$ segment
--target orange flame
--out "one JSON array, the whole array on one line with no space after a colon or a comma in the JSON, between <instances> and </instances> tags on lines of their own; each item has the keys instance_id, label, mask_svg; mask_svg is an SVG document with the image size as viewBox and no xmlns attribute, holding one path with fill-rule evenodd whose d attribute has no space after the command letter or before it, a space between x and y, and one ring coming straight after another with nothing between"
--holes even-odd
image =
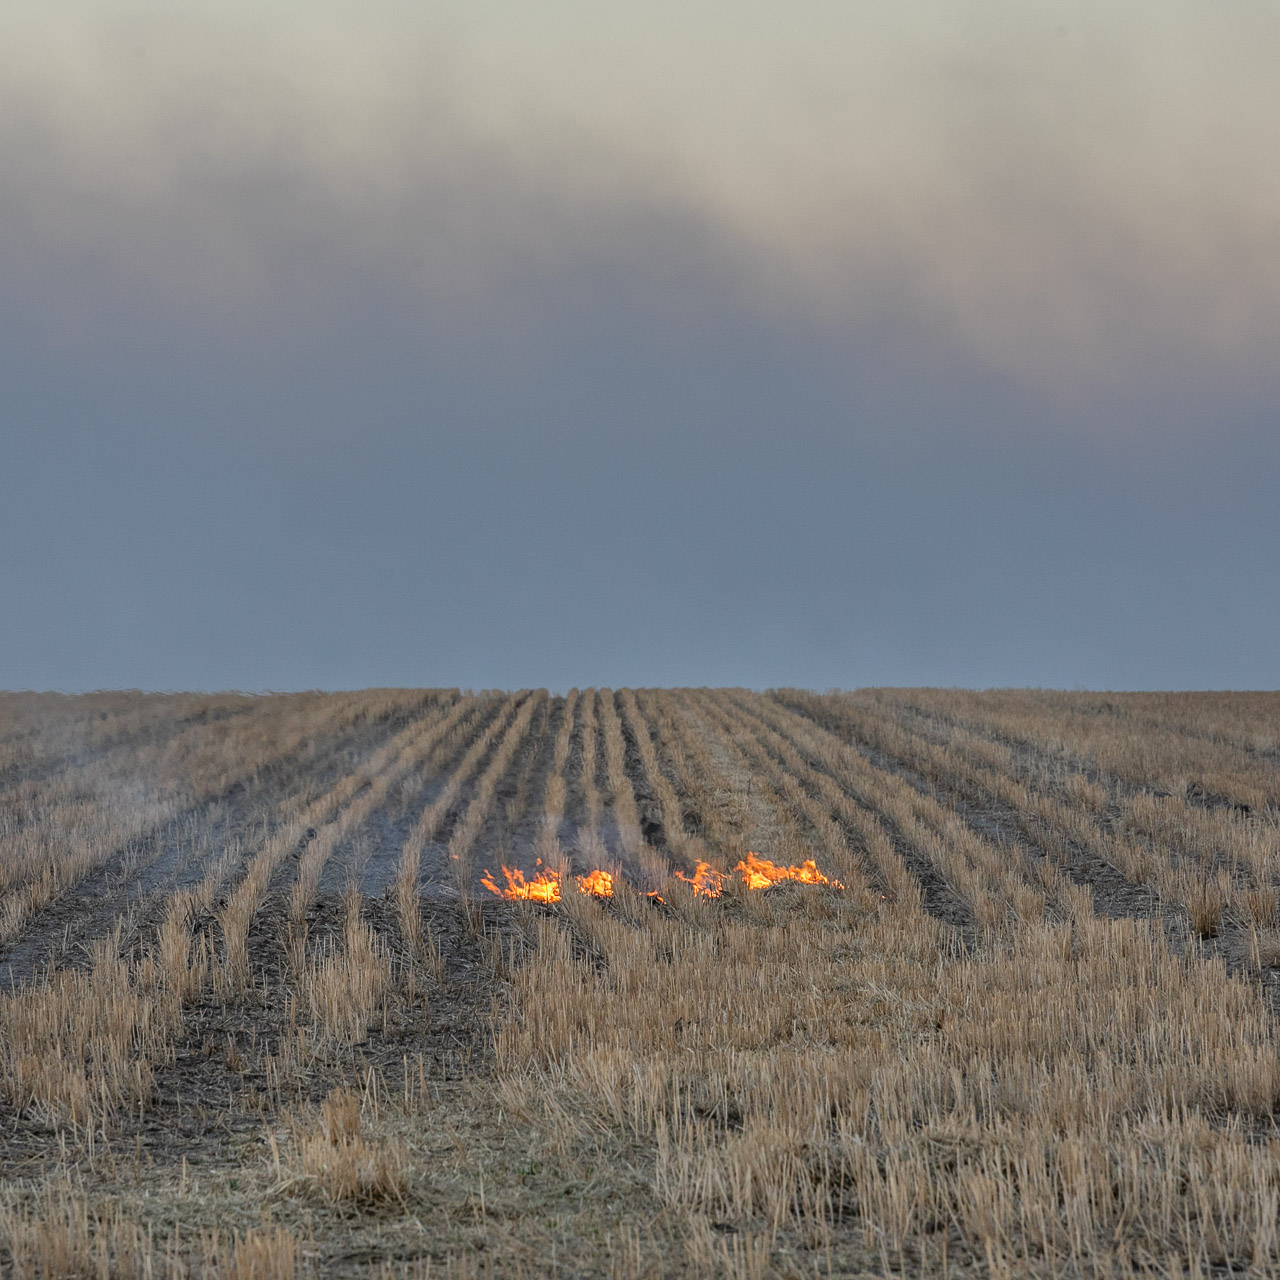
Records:
<instances>
[{"instance_id":1,"label":"orange flame","mask_svg":"<svg viewBox=\"0 0 1280 1280\"><path fill-rule=\"evenodd\" d=\"M674 873L676 878L680 879L691 885L695 894L712 898L720 896L726 878L725 874L714 870L705 862L699 861L692 877L687 876L678 870Z\"/></svg>"},{"instance_id":2,"label":"orange flame","mask_svg":"<svg viewBox=\"0 0 1280 1280\"><path fill-rule=\"evenodd\" d=\"M487 870L480 883L492 892L508 899L552 903L560 901L560 873L544 869L538 872L528 882L521 871L508 868L504 865L502 871L508 885L505 889L499 887Z\"/></svg>"},{"instance_id":3,"label":"orange flame","mask_svg":"<svg viewBox=\"0 0 1280 1280\"><path fill-rule=\"evenodd\" d=\"M747 890L759 890L787 881L843 889L842 883L823 874L811 858L798 865L779 865L749 851L733 870L740 873ZM561 873L543 867L539 859L539 870L527 881L521 871L501 866L507 887L501 888L487 870L481 882L491 892L508 899L555 903L561 900ZM714 870L707 862L699 862L692 877L676 869L674 876L690 885L695 895L710 898L722 896L728 874ZM614 891L613 874L603 869L596 869L584 876L575 876L579 892L601 898L613 897ZM657 891L647 894L661 904L664 900Z\"/></svg>"},{"instance_id":4,"label":"orange flame","mask_svg":"<svg viewBox=\"0 0 1280 1280\"><path fill-rule=\"evenodd\" d=\"M578 886L581 893L604 898L613 896L613 878L610 872L597 868L585 876L577 876Z\"/></svg>"},{"instance_id":5,"label":"orange flame","mask_svg":"<svg viewBox=\"0 0 1280 1280\"><path fill-rule=\"evenodd\" d=\"M741 873L747 888L751 890L761 889L789 880L806 884L823 885L838 889L844 887L839 881L831 879L821 873L811 858L799 866L783 866L761 858L754 853L748 852L745 860L738 863L735 870Z\"/></svg>"}]
</instances>

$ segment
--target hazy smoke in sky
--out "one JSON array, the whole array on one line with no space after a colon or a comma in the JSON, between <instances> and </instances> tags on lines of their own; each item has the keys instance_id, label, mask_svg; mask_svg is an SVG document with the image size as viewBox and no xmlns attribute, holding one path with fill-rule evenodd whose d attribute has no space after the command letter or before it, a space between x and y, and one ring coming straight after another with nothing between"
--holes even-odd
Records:
<instances>
[{"instance_id":1,"label":"hazy smoke in sky","mask_svg":"<svg viewBox=\"0 0 1280 1280\"><path fill-rule=\"evenodd\" d=\"M1247 396L1269 384L1280 331L1280 189L1273 181L1274 120L1280 119L1280 16L1262 5L1220 11L1196 4L1081 4L1070 10L1006 3L866 7L812 3L808 15L766 6L648 6L627 16L569 2L513 8L382 4L356 18L305 5L262 20L250 6L181 5L155 12L120 4L14 7L1 25L0 264L16 290L66 332L101 322L94 307L157 307L243 330L340 316L354 282L416 294L427 324L493 343L519 322L517 297L536 300L536 279L606 263L658 279L701 271L739 305L775 319L798 318L854 340L885 325L906 327L921 345L957 349L989 369L1068 399L1097 388L1122 392L1192 378Z\"/></svg>"}]
</instances>

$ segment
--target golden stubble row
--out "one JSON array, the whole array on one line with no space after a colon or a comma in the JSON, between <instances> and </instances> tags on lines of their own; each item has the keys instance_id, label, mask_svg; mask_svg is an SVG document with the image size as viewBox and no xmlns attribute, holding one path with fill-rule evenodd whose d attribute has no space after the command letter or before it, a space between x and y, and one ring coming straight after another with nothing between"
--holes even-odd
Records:
<instances>
[{"instance_id":1,"label":"golden stubble row","mask_svg":"<svg viewBox=\"0 0 1280 1280\"><path fill-rule=\"evenodd\" d=\"M931 728L917 721L911 728L877 705L842 699L831 702L826 714L837 716L850 734L903 762L939 788L980 804L991 796L1011 813L1025 837L1058 862L1070 860L1072 845L1106 862L1136 885L1145 886L1169 907L1185 911L1197 933L1213 934L1228 910L1263 926L1274 923L1277 912L1276 886L1280 879L1280 831L1273 822L1245 817L1228 807L1209 811L1182 799L1141 790L1119 796L1081 772L1068 772L1039 755L1019 764L1008 745L991 741L958 724Z\"/></svg>"},{"instance_id":2,"label":"golden stubble row","mask_svg":"<svg viewBox=\"0 0 1280 1280\"><path fill-rule=\"evenodd\" d=\"M640 813L636 805L635 788L626 772L626 746L613 702L613 690L587 689L577 700L577 721L581 743L581 756L577 773L577 789L581 803L581 822L573 835L574 852L584 873L602 867L620 875L624 862L652 877L652 869L661 859L646 843L640 832ZM611 855L603 826L605 804L596 780L602 748L605 762L605 787L608 793L617 858Z\"/></svg>"},{"instance_id":3,"label":"golden stubble row","mask_svg":"<svg viewBox=\"0 0 1280 1280\"><path fill-rule=\"evenodd\" d=\"M1057 761L1067 772L1097 770L1137 787L1168 792L1181 798L1198 792L1216 795L1254 809L1280 805L1280 772L1276 771L1280 742L1280 694L1099 694L1020 690L976 692L960 690L869 690L846 696L846 700L878 704L898 713L915 711L947 723L978 729L1014 746L1027 743Z\"/></svg>"},{"instance_id":4,"label":"golden stubble row","mask_svg":"<svg viewBox=\"0 0 1280 1280\"><path fill-rule=\"evenodd\" d=\"M553 756L543 798L543 822L557 825L564 819L567 799L567 768L579 695L579 691L575 688L570 690L563 701L561 718L553 745Z\"/></svg>"},{"instance_id":5,"label":"golden stubble row","mask_svg":"<svg viewBox=\"0 0 1280 1280\"><path fill-rule=\"evenodd\" d=\"M651 735L649 722L639 708L634 691L625 689L619 692L618 701L634 741L645 779L659 805L667 849L673 858L691 868L708 859L709 850L701 835L686 828L681 800L675 788L663 770ZM672 736L664 745L669 752L678 752L678 742Z\"/></svg>"},{"instance_id":6,"label":"golden stubble row","mask_svg":"<svg viewBox=\"0 0 1280 1280\"><path fill-rule=\"evenodd\" d=\"M547 774L541 798L541 813L534 841L534 851L538 861L566 875L570 867L567 852L561 844L560 831L566 815L569 781L568 768L577 711L581 696L575 687L568 692L561 706L561 717L553 743L552 758ZM603 866L605 858L601 857L594 865Z\"/></svg>"},{"instance_id":7,"label":"golden stubble row","mask_svg":"<svg viewBox=\"0 0 1280 1280\"><path fill-rule=\"evenodd\" d=\"M893 773L873 766L860 752L810 720L763 696L741 693L734 699L776 732L788 738L825 769L857 804L890 821L899 839L936 870L968 908L980 929L999 929L1011 921L1039 918L1048 907L1065 916L1092 912L1090 898L1046 860L1034 861L1025 849L1011 844L996 844L975 832L955 812Z\"/></svg>"},{"instance_id":8,"label":"golden stubble row","mask_svg":"<svg viewBox=\"0 0 1280 1280\"><path fill-rule=\"evenodd\" d=\"M795 742L738 706L727 692L709 695L733 729L735 740L754 748L757 767L780 772L784 779L790 778L810 803L803 806L818 822L824 817L862 857L859 870L864 871L868 880L900 903L920 903L920 886L894 847L891 836L872 810L859 803L836 779L841 761L830 752L830 744L801 738L808 754L802 755ZM811 761L824 761L825 770Z\"/></svg>"},{"instance_id":9,"label":"golden stubble row","mask_svg":"<svg viewBox=\"0 0 1280 1280\"><path fill-rule=\"evenodd\" d=\"M1069 755L1057 748L1044 712L1031 703L1012 737L1013 718L1006 712L1003 737L990 738L980 722L925 717L920 733L979 764L1016 777L1032 792L1051 795L1063 803L1058 815L1082 808L1078 822L1113 823L1119 861L1142 871L1150 849L1160 850L1161 860L1184 863L1184 871L1170 887L1176 900L1194 896L1199 884L1220 880L1228 890L1268 889L1280 883L1280 831L1275 810L1241 808L1236 804L1203 805L1189 789L1196 778L1205 781L1195 756L1204 746L1194 737L1169 733L1161 748L1161 771L1154 773L1135 764L1128 737L1137 731L1132 726L1119 744L1104 749L1114 734L1112 717L1090 717L1089 725L1096 731L1089 737L1077 737ZM1260 791L1280 788L1279 762L1247 754L1241 769L1230 774L1257 802ZM1127 778L1113 772L1118 764L1130 767ZM1274 896L1267 914L1275 915Z\"/></svg>"},{"instance_id":10,"label":"golden stubble row","mask_svg":"<svg viewBox=\"0 0 1280 1280\"><path fill-rule=\"evenodd\" d=\"M598 694L593 687L583 693L579 702L579 710L581 745L581 756L578 778L585 829L598 835L601 810L601 800L597 782L597 762L599 739L597 710Z\"/></svg>"},{"instance_id":11,"label":"golden stubble row","mask_svg":"<svg viewBox=\"0 0 1280 1280\"><path fill-rule=\"evenodd\" d=\"M625 741L615 701L614 691L606 688L599 691L597 702L598 723L606 762L606 778L609 794L609 802L621 852L629 859L637 860L642 857L644 845L634 784L627 770L625 760Z\"/></svg>"},{"instance_id":12,"label":"golden stubble row","mask_svg":"<svg viewBox=\"0 0 1280 1280\"><path fill-rule=\"evenodd\" d=\"M697 813L701 832L718 869L726 872L751 853L762 853L769 860L791 866L815 858L822 872L835 877L849 893L868 895L868 885L843 834L834 824L794 801L803 798L793 778L764 764L751 731L735 726L726 727L717 697L694 690L646 691L638 695L664 743L674 743L672 758L679 790L686 805ZM743 899L747 910L756 911L762 906L758 895L747 893Z\"/></svg>"},{"instance_id":13,"label":"golden stubble row","mask_svg":"<svg viewBox=\"0 0 1280 1280\"><path fill-rule=\"evenodd\" d=\"M784 856L780 841L778 809L753 790L754 780L735 771L732 776L718 757L729 749L718 741L711 749L684 692L640 690L634 694L635 705L654 732L679 786L673 791L680 806L682 825L687 823L686 814L695 815L698 835L707 853L730 865L750 849L769 848Z\"/></svg>"}]
</instances>

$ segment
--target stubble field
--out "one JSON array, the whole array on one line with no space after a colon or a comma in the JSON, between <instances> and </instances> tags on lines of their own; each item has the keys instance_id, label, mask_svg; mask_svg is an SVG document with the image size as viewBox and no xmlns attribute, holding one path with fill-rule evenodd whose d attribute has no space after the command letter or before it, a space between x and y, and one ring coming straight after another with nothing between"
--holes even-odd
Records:
<instances>
[{"instance_id":1,"label":"stubble field","mask_svg":"<svg viewBox=\"0 0 1280 1280\"><path fill-rule=\"evenodd\" d=\"M1280 1274L1280 910L1280 695L1003 692L587 689L560 695L383 690L327 695L0 695L0 1269L15 1276L287 1278L297 1276L1019 1276Z\"/></svg>"}]
</instances>

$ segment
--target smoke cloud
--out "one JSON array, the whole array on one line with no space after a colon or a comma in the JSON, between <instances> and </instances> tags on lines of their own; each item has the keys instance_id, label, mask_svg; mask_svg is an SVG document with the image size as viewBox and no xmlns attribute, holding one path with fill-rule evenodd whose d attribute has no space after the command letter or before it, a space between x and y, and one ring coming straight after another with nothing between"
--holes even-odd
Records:
<instances>
[{"instance_id":1,"label":"smoke cloud","mask_svg":"<svg viewBox=\"0 0 1280 1280\"><path fill-rule=\"evenodd\" d=\"M361 16L323 8L178 5L157 10L120 5L14 8L3 24L4 272L56 328L91 327L124 296L214 327L311 327L347 309L352 289L393 288L414 305L433 340L528 342L542 321L522 312L521 285L595 271L623 271L656 288L695 271L765 323L815 325L851 348L889 327L1085 410L1099 393L1127 395L1194 383L1255 401L1274 392L1273 355L1280 332L1280 195L1270 178L1273 120L1280 117L1280 20L1272 8L1082 4L1046 10L1011 3L876 10L814 3L783 15L773 6L645 6L637 13L566 3L538 7L381 5Z\"/></svg>"}]
</instances>

